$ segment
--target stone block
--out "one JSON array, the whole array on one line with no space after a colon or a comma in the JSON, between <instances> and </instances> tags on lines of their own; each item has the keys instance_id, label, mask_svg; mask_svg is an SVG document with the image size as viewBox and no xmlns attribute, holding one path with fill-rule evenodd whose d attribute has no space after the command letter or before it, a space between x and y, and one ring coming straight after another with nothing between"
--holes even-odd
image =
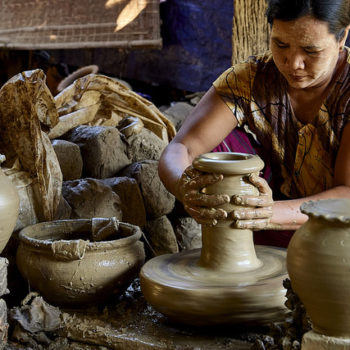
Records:
<instances>
[{"instance_id":1,"label":"stone block","mask_svg":"<svg viewBox=\"0 0 350 350\"><path fill-rule=\"evenodd\" d=\"M128 147L127 148L127 154L129 158L132 162L136 162L146 160L159 160L162 153L164 149L168 143L157 136L157 135L146 128L143 128L138 134L134 134L127 138Z\"/></svg>"},{"instance_id":2,"label":"stone block","mask_svg":"<svg viewBox=\"0 0 350 350\"><path fill-rule=\"evenodd\" d=\"M171 223L165 215L155 219L147 221L144 230L147 238L153 250L156 255L160 255L170 253L176 253L179 251L177 242L175 234Z\"/></svg>"},{"instance_id":3,"label":"stone block","mask_svg":"<svg viewBox=\"0 0 350 350\"><path fill-rule=\"evenodd\" d=\"M98 180L89 178L67 181L63 181L62 194L65 199L72 208L72 213L71 218L83 218L106 217L115 217L119 220L122 220L122 211L120 198L117 194L113 192L111 188Z\"/></svg>"},{"instance_id":4,"label":"stone block","mask_svg":"<svg viewBox=\"0 0 350 350\"><path fill-rule=\"evenodd\" d=\"M146 224L146 213L144 203L140 189L135 179L127 177L115 177L101 180L104 184L111 187L114 192L118 195L121 201L121 204L123 221L132 224L142 227Z\"/></svg>"},{"instance_id":5,"label":"stone block","mask_svg":"<svg viewBox=\"0 0 350 350\"><path fill-rule=\"evenodd\" d=\"M99 179L107 178L115 176L118 172L126 166L131 164L131 160L127 157L126 150L126 144L123 139L124 137L117 128L113 127L93 126L86 126L82 125L74 129L66 135L67 140L77 144L80 148L81 153L83 160L83 176Z\"/></svg>"},{"instance_id":6,"label":"stone block","mask_svg":"<svg viewBox=\"0 0 350 350\"><path fill-rule=\"evenodd\" d=\"M69 180L73 180L81 178L83 166L83 162L79 146L74 143L64 140L53 140L52 143L55 152L59 162L63 177L63 181Z\"/></svg>"},{"instance_id":7,"label":"stone block","mask_svg":"<svg viewBox=\"0 0 350 350\"><path fill-rule=\"evenodd\" d=\"M152 160L144 160L146 161L137 162L132 164L123 170L120 175L134 178L139 185L143 198L145 206L147 218L150 219L158 218L171 212L175 204L175 197L165 188L158 175L158 161Z\"/></svg>"}]
</instances>

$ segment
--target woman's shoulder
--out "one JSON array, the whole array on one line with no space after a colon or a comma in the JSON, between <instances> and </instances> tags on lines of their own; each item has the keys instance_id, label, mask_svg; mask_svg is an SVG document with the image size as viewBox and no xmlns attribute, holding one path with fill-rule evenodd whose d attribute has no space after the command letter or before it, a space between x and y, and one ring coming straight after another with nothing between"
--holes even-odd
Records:
<instances>
[{"instance_id":1,"label":"woman's shoulder","mask_svg":"<svg viewBox=\"0 0 350 350\"><path fill-rule=\"evenodd\" d=\"M274 65L271 52L267 51L266 53L255 55L249 56L247 60L237 63L233 65L221 74L213 84L217 90L223 86L230 86L231 90L237 83L240 91L248 89L252 87L256 74L263 71L269 70L269 66L270 67Z\"/></svg>"}]
</instances>

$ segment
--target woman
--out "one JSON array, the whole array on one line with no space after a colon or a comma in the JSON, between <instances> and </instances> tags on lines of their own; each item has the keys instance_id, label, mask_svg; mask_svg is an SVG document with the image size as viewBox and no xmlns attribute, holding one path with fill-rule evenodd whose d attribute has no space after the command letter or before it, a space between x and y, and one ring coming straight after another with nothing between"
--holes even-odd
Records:
<instances>
[{"instance_id":1,"label":"woman","mask_svg":"<svg viewBox=\"0 0 350 350\"><path fill-rule=\"evenodd\" d=\"M271 25L270 52L260 56L252 57L246 62L230 68L218 78L188 118L162 155L159 167L159 174L167 189L183 202L185 209L200 223L215 225L218 219L227 217L227 212L214 208L230 200L227 195L211 196L200 193L200 189L221 179L222 175L203 175L191 167L194 157L214 149L235 127L247 125L269 156L273 179L274 201L269 185L263 178L250 176L249 180L260 190L260 196L235 198L236 203L244 206L232 214L237 227L255 229L279 228L284 230L297 228L308 219L299 209L301 203L310 200L343 197L350 197L350 99L350 54L345 45L350 23L350 1L338 0L269 0L267 14L268 20Z\"/></svg>"}]
</instances>

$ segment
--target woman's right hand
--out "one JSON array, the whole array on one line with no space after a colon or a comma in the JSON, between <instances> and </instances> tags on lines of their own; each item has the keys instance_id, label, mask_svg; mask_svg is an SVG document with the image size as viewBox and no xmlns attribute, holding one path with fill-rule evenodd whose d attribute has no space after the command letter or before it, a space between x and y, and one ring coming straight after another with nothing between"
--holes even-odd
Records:
<instances>
[{"instance_id":1,"label":"woman's right hand","mask_svg":"<svg viewBox=\"0 0 350 350\"><path fill-rule=\"evenodd\" d=\"M212 225L216 225L218 220L227 218L227 213L224 209L215 207L230 202L230 198L227 194L210 195L203 193L202 189L223 179L223 174L211 174L202 172L196 169L192 166L187 167L183 173L177 184L176 196L183 204L185 209L199 224Z\"/></svg>"}]
</instances>

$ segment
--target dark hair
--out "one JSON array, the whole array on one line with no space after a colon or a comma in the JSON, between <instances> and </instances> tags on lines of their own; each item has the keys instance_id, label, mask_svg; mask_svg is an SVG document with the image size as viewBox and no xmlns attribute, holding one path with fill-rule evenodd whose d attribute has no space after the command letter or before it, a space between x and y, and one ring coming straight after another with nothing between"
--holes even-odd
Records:
<instances>
[{"instance_id":1,"label":"dark hair","mask_svg":"<svg viewBox=\"0 0 350 350\"><path fill-rule=\"evenodd\" d=\"M309 15L317 19L328 23L329 32L335 35L336 39L339 40L343 39L345 29L350 23L350 0L268 0L267 18L269 23L272 25L274 19L288 21L297 19L307 15Z\"/></svg>"}]
</instances>

